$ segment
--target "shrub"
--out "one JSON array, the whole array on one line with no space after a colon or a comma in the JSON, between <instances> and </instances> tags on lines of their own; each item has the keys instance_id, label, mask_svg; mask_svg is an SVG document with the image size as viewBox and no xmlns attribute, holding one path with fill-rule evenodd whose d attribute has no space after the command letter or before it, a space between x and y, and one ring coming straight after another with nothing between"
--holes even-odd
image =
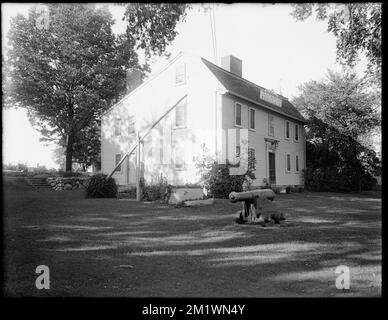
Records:
<instances>
[{"instance_id":1,"label":"shrub","mask_svg":"<svg viewBox=\"0 0 388 320\"><path fill-rule=\"evenodd\" d=\"M281 187L272 187L271 189L273 190L275 194L280 194L280 193L282 189Z\"/></svg>"},{"instance_id":2,"label":"shrub","mask_svg":"<svg viewBox=\"0 0 388 320\"><path fill-rule=\"evenodd\" d=\"M360 190L368 190L372 189L376 182L376 179L367 172L360 170L358 173L351 168L347 168L340 170L336 168L315 168L317 169L307 168L304 172L305 188L310 191L321 191L344 192L354 191L360 183Z\"/></svg>"},{"instance_id":3,"label":"shrub","mask_svg":"<svg viewBox=\"0 0 388 320\"><path fill-rule=\"evenodd\" d=\"M266 178L263 178L262 182L264 184L258 188L260 189L269 189L273 190L273 187L271 186Z\"/></svg>"},{"instance_id":4,"label":"shrub","mask_svg":"<svg viewBox=\"0 0 388 320\"><path fill-rule=\"evenodd\" d=\"M196 166L201 176L205 188L207 192L208 197L221 198L228 198L231 192L240 192L244 190L250 190L251 188L252 179L255 179L254 173L255 169L255 159L253 151L248 153L248 171L243 175L229 175L229 168L233 166L228 163L226 164L220 164L207 154L205 149L202 157L196 159Z\"/></svg>"},{"instance_id":5,"label":"shrub","mask_svg":"<svg viewBox=\"0 0 388 320\"><path fill-rule=\"evenodd\" d=\"M299 193L303 192L303 187L297 186L296 185L293 187L291 187L290 191L293 193Z\"/></svg>"},{"instance_id":6,"label":"shrub","mask_svg":"<svg viewBox=\"0 0 388 320\"><path fill-rule=\"evenodd\" d=\"M234 191L239 192L243 191L244 175L229 175L229 165L214 163L210 171L209 171L207 179L205 179L205 187L211 197L218 198L228 198L230 193Z\"/></svg>"},{"instance_id":7,"label":"shrub","mask_svg":"<svg viewBox=\"0 0 388 320\"><path fill-rule=\"evenodd\" d=\"M166 179L162 176L160 176L159 180L157 183L153 184L147 184L145 180L141 178L140 182L142 193L142 200L147 201L153 201L160 200L165 203L167 203L169 199L172 192L172 185L168 184Z\"/></svg>"},{"instance_id":8,"label":"shrub","mask_svg":"<svg viewBox=\"0 0 388 320\"><path fill-rule=\"evenodd\" d=\"M136 187L133 186L118 192L118 196L121 198L128 198L135 199L136 197Z\"/></svg>"},{"instance_id":9,"label":"shrub","mask_svg":"<svg viewBox=\"0 0 388 320\"><path fill-rule=\"evenodd\" d=\"M353 136L343 133L335 127L320 120L315 117L312 117L308 126L306 148L306 164L307 168L304 172L305 184L306 189L312 191L325 191L344 192L368 190L372 188L375 183L373 176L378 176L381 172L381 162L377 156L375 151L363 145Z\"/></svg>"},{"instance_id":10,"label":"shrub","mask_svg":"<svg viewBox=\"0 0 388 320\"><path fill-rule=\"evenodd\" d=\"M89 178L87 183L86 190L86 198L112 198L117 197L118 189L115 181L111 176L107 181L107 175L103 174L96 174Z\"/></svg>"}]
</instances>

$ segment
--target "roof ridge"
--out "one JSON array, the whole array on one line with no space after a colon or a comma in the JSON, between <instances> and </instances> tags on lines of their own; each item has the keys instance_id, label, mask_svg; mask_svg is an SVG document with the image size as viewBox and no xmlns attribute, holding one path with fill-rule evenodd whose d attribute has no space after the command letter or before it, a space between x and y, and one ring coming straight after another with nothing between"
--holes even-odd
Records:
<instances>
[{"instance_id":1,"label":"roof ridge","mask_svg":"<svg viewBox=\"0 0 388 320\"><path fill-rule=\"evenodd\" d=\"M202 57L201 60L210 71L225 88L227 92L270 110L282 114L299 121L306 122L304 118L293 104L286 98L280 95L276 97L281 100L282 103L281 107L269 101L263 100L259 95L260 90L268 90L252 82L222 68Z\"/></svg>"},{"instance_id":2,"label":"roof ridge","mask_svg":"<svg viewBox=\"0 0 388 320\"><path fill-rule=\"evenodd\" d=\"M245 81L250 83L261 89L271 92L270 90L263 87L245 78L239 76L217 65L202 57L201 59L202 59L216 67L224 72L225 72L237 78ZM285 100L289 101L288 98L275 92L272 93L274 93L278 96Z\"/></svg>"}]
</instances>

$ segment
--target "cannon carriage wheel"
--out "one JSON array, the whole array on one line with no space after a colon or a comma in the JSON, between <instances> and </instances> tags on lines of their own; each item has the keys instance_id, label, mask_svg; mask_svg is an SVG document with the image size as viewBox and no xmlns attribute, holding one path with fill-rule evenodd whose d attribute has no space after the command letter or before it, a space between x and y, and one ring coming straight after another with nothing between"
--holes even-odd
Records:
<instances>
[{"instance_id":1,"label":"cannon carriage wheel","mask_svg":"<svg viewBox=\"0 0 388 320\"><path fill-rule=\"evenodd\" d=\"M273 190L269 189L263 189L261 190L256 190L245 192L239 192L241 193L234 192L230 193L229 198L232 203L238 202L242 202L242 210L238 211L236 221L237 223L242 224L248 221L252 223L257 223L265 227L265 221L261 214L261 208L258 208L258 199L267 200L274 200L274 194Z\"/></svg>"}]
</instances>

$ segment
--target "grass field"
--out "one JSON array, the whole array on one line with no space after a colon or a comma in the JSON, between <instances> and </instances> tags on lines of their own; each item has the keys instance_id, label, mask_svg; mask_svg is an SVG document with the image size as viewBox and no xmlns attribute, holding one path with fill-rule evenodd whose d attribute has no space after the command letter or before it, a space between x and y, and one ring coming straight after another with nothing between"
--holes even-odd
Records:
<instances>
[{"instance_id":1,"label":"grass field","mask_svg":"<svg viewBox=\"0 0 388 320\"><path fill-rule=\"evenodd\" d=\"M367 194L305 193L279 195L274 200L280 210L286 213L287 220L281 225L271 225L265 228L251 225L238 225L234 223L234 215L241 205L218 199L215 205L206 207L178 208L166 205L113 199L84 199L82 191L72 191L56 192L48 190L36 190L26 184L22 178L10 178L4 177L4 213L3 217L4 239L5 295L10 296L98 296L175 297L256 297L381 296L381 195L374 193ZM50 290L37 290L35 286L35 270L38 265L47 265L50 269ZM335 270L340 264L350 267L350 290L338 290L335 286L336 277Z\"/></svg>"}]
</instances>

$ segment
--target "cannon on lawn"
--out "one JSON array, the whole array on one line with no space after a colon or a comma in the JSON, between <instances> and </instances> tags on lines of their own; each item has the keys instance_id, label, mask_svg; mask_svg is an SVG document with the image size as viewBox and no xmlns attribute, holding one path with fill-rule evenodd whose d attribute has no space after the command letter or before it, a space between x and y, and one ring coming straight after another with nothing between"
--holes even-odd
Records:
<instances>
[{"instance_id":1,"label":"cannon on lawn","mask_svg":"<svg viewBox=\"0 0 388 320\"><path fill-rule=\"evenodd\" d=\"M270 189L264 189L260 190L256 190L243 192L230 192L229 198L232 203L241 202L242 204L242 210L237 212L236 222L241 224L246 223L256 223L265 226L266 223L272 220L276 223L280 225L280 220L285 220L284 215L276 210L276 205L272 204L275 197L275 193Z\"/></svg>"}]
</instances>

